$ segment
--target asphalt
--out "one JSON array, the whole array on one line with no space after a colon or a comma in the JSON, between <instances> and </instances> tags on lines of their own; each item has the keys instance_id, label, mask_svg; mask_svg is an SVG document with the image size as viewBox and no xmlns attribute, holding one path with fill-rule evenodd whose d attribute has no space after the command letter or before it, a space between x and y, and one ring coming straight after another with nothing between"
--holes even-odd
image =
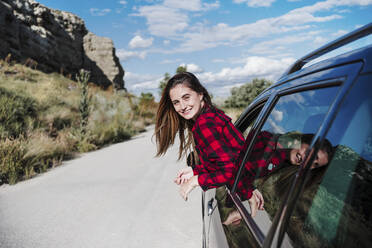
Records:
<instances>
[{"instance_id":1,"label":"asphalt","mask_svg":"<svg viewBox=\"0 0 372 248\"><path fill-rule=\"evenodd\" d=\"M198 188L191 193L187 202L182 199L178 193L178 186L173 183L176 172L185 165L185 161L177 161L177 144L164 157L155 158L155 145L152 139L153 130L151 129L128 141L86 154L77 159L65 162L60 166L34 178L12 186L4 185L0 187L0 248L62 248L129 247L180 248L201 247L202 233L201 208L201 192Z\"/></svg>"}]
</instances>

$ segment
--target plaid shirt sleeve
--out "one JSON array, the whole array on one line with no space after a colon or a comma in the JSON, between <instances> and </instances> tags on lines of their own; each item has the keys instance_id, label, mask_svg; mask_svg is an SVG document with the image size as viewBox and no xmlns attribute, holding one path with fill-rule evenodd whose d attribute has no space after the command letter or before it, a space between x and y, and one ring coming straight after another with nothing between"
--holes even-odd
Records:
<instances>
[{"instance_id":1,"label":"plaid shirt sleeve","mask_svg":"<svg viewBox=\"0 0 372 248\"><path fill-rule=\"evenodd\" d=\"M252 151L247 161L244 165L245 171L242 177L238 183L237 192L243 201L244 200L249 199L252 195L254 188L253 183L255 179L263 177L278 169L283 163L286 158L286 152L282 148L281 144L277 142L277 136L274 135L266 131L262 131L258 136L256 140ZM246 150L251 140L247 139L244 146L245 150ZM240 166L242 158L244 154L242 153L238 161Z\"/></svg>"},{"instance_id":2,"label":"plaid shirt sleeve","mask_svg":"<svg viewBox=\"0 0 372 248\"><path fill-rule=\"evenodd\" d=\"M194 174L198 174L198 180L199 184L203 190L214 188L224 185L228 185L232 183L237 168L235 163L238 155L243 145L244 139L241 133L228 121L220 119L216 116L205 116L199 118L193 130L194 137L196 144L196 149L198 152L201 163L195 166Z\"/></svg>"},{"instance_id":3,"label":"plaid shirt sleeve","mask_svg":"<svg viewBox=\"0 0 372 248\"><path fill-rule=\"evenodd\" d=\"M204 173L208 173L208 171L201 165L203 164L196 164L193 168L194 175L199 175Z\"/></svg>"}]
</instances>

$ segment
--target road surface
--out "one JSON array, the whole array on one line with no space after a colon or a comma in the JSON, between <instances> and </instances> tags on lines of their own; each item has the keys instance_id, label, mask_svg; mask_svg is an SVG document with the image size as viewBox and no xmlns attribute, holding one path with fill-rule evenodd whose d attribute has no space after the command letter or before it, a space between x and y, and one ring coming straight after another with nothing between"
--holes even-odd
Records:
<instances>
[{"instance_id":1,"label":"road surface","mask_svg":"<svg viewBox=\"0 0 372 248\"><path fill-rule=\"evenodd\" d=\"M130 141L110 146L101 150L85 154L77 159L65 162L60 166L34 178L17 184L13 186L6 185L0 186L0 248L78 248L155 247L164 248L168 247L177 248L201 247L202 232L201 211L201 192L199 188L190 193L188 202L183 201L178 192L178 186L172 183L177 171L184 166L185 161L177 162L177 153L178 147L174 146L164 157L154 158L155 146L152 140L152 129L135 137Z\"/></svg>"}]
</instances>

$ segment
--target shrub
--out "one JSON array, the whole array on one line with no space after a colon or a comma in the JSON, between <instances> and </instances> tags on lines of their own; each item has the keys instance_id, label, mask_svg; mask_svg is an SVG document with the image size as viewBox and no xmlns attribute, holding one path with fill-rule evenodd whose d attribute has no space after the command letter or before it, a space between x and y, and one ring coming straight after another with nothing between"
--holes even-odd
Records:
<instances>
[{"instance_id":1,"label":"shrub","mask_svg":"<svg viewBox=\"0 0 372 248\"><path fill-rule=\"evenodd\" d=\"M32 121L37 119L37 106L36 101L28 97L19 95L3 88L0 88L0 137L15 138L26 133L27 129Z\"/></svg>"},{"instance_id":2,"label":"shrub","mask_svg":"<svg viewBox=\"0 0 372 248\"><path fill-rule=\"evenodd\" d=\"M262 91L271 85L273 83L265 79L257 79L257 78L252 80L252 82L247 83L239 87L235 87L231 89L231 95L225 102L225 107L230 108L244 108L248 106Z\"/></svg>"},{"instance_id":3,"label":"shrub","mask_svg":"<svg viewBox=\"0 0 372 248\"><path fill-rule=\"evenodd\" d=\"M155 101L155 97L150 93L141 93L140 98L139 96L138 110L139 114L141 117L154 119L155 114L157 109L157 104Z\"/></svg>"},{"instance_id":4,"label":"shrub","mask_svg":"<svg viewBox=\"0 0 372 248\"><path fill-rule=\"evenodd\" d=\"M26 150L24 144L20 139L16 140L6 139L0 141L0 184L7 183L14 184L22 177L25 165L23 160L24 154L25 156Z\"/></svg>"},{"instance_id":5,"label":"shrub","mask_svg":"<svg viewBox=\"0 0 372 248\"><path fill-rule=\"evenodd\" d=\"M79 109L81 117L81 125L80 123L82 133L84 133L88 122L89 112L90 99L88 91L88 81L90 77L90 72L81 69L77 77L77 80L79 84L80 88L81 95L80 100Z\"/></svg>"}]
</instances>

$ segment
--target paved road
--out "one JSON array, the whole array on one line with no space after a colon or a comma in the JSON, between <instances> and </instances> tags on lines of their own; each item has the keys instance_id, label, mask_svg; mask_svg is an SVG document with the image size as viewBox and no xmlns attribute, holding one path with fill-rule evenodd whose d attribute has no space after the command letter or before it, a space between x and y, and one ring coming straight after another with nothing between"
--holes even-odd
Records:
<instances>
[{"instance_id":1,"label":"paved road","mask_svg":"<svg viewBox=\"0 0 372 248\"><path fill-rule=\"evenodd\" d=\"M187 248L201 247L201 195L199 189L193 191L185 203L178 193L178 188L172 181L178 170L184 166L184 162L177 162L176 156L178 147L173 147L164 158L154 158L155 146L151 140L152 130L138 136L129 141L111 146L101 150L86 154L77 159L66 162L61 166L30 180L12 186L4 185L0 188L0 248L60 248L131 247Z\"/></svg>"}]
</instances>

